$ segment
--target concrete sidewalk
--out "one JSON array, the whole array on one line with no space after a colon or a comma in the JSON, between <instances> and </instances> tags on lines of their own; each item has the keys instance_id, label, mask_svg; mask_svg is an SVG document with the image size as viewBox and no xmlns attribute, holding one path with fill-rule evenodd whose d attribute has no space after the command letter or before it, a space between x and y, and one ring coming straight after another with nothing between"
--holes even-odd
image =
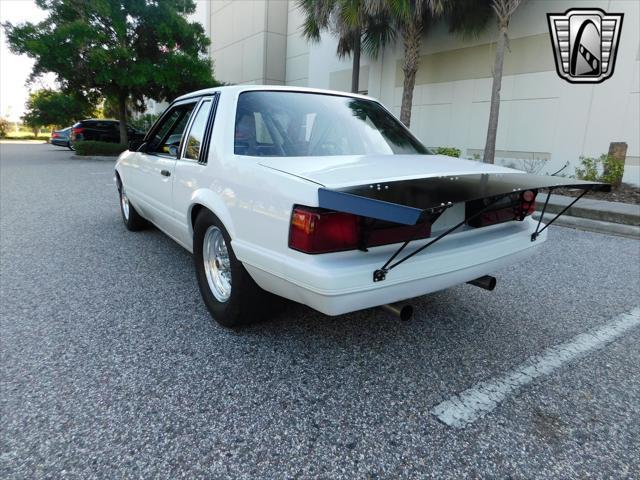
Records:
<instances>
[{"instance_id":1,"label":"concrete sidewalk","mask_svg":"<svg viewBox=\"0 0 640 480\"><path fill-rule=\"evenodd\" d=\"M554 224L592 231L640 238L640 205L636 205L617 202L612 202L582 198L558 219ZM551 195L544 217L545 222L551 220L554 214L558 213L572 202L576 198L560 195ZM536 212L533 218L539 218L547 194L539 194L536 204Z\"/></svg>"}]
</instances>

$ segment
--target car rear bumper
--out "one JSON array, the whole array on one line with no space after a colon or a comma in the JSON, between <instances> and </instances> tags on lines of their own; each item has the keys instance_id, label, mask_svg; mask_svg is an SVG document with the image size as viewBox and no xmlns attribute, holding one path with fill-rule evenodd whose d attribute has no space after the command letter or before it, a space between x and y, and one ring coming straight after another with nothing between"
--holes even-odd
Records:
<instances>
[{"instance_id":1,"label":"car rear bumper","mask_svg":"<svg viewBox=\"0 0 640 480\"><path fill-rule=\"evenodd\" d=\"M325 314L335 315L403 300L448 288L496 271L509 265L520 262L535 252L546 238L546 230L534 243L530 239L537 223L529 218L522 222L510 222L480 229L470 229L447 237L390 271L384 281L374 283L372 277L374 271L382 266L398 247L397 245L373 248L368 252L355 251L313 256L291 251L291 255L282 255L267 251L255 245L236 240L232 243L235 254L261 288L284 297L307 305ZM407 254L425 242L417 241L416 246L407 248Z\"/></svg>"}]
</instances>

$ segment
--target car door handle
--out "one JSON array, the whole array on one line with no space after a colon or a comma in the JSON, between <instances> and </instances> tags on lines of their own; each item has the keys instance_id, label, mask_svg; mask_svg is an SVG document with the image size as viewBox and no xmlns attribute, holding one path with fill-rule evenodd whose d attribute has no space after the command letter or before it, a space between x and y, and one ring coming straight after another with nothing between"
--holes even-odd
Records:
<instances>
[{"instance_id":1,"label":"car door handle","mask_svg":"<svg viewBox=\"0 0 640 480\"><path fill-rule=\"evenodd\" d=\"M164 177L169 177L171 174L172 173L168 170L164 169L160 171L161 175L166 176Z\"/></svg>"}]
</instances>

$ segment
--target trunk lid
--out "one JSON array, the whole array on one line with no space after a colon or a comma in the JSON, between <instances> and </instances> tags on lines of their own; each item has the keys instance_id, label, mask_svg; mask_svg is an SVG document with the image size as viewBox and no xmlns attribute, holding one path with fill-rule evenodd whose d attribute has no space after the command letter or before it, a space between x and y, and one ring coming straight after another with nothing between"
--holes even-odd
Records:
<instances>
[{"instance_id":1,"label":"trunk lid","mask_svg":"<svg viewBox=\"0 0 640 480\"><path fill-rule=\"evenodd\" d=\"M524 173L509 168L441 155L359 155L353 156L280 157L261 157L259 161L260 165L305 179L329 188L342 188L347 186L445 176L490 173Z\"/></svg>"}]
</instances>

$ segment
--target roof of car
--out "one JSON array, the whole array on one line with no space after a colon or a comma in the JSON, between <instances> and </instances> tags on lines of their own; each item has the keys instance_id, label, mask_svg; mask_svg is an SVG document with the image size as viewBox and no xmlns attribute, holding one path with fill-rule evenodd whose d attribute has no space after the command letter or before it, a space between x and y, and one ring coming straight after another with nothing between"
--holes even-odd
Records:
<instances>
[{"instance_id":1,"label":"roof of car","mask_svg":"<svg viewBox=\"0 0 640 480\"><path fill-rule=\"evenodd\" d=\"M93 121L110 122L118 122L118 120L116 119L107 119L91 118L87 118L89 119L84 119L79 122Z\"/></svg>"},{"instance_id":2,"label":"roof of car","mask_svg":"<svg viewBox=\"0 0 640 480\"><path fill-rule=\"evenodd\" d=\"M372 99L372 97L358 94L340 91L303 87L299 87L279 85L235 85L233 86L224 86L194 91L176 98L175 101L181 100L217 92L224 92L239 93L247 91L287 91L313 93L327 94L367 99Z\"/></svg>"}]
</instances>

